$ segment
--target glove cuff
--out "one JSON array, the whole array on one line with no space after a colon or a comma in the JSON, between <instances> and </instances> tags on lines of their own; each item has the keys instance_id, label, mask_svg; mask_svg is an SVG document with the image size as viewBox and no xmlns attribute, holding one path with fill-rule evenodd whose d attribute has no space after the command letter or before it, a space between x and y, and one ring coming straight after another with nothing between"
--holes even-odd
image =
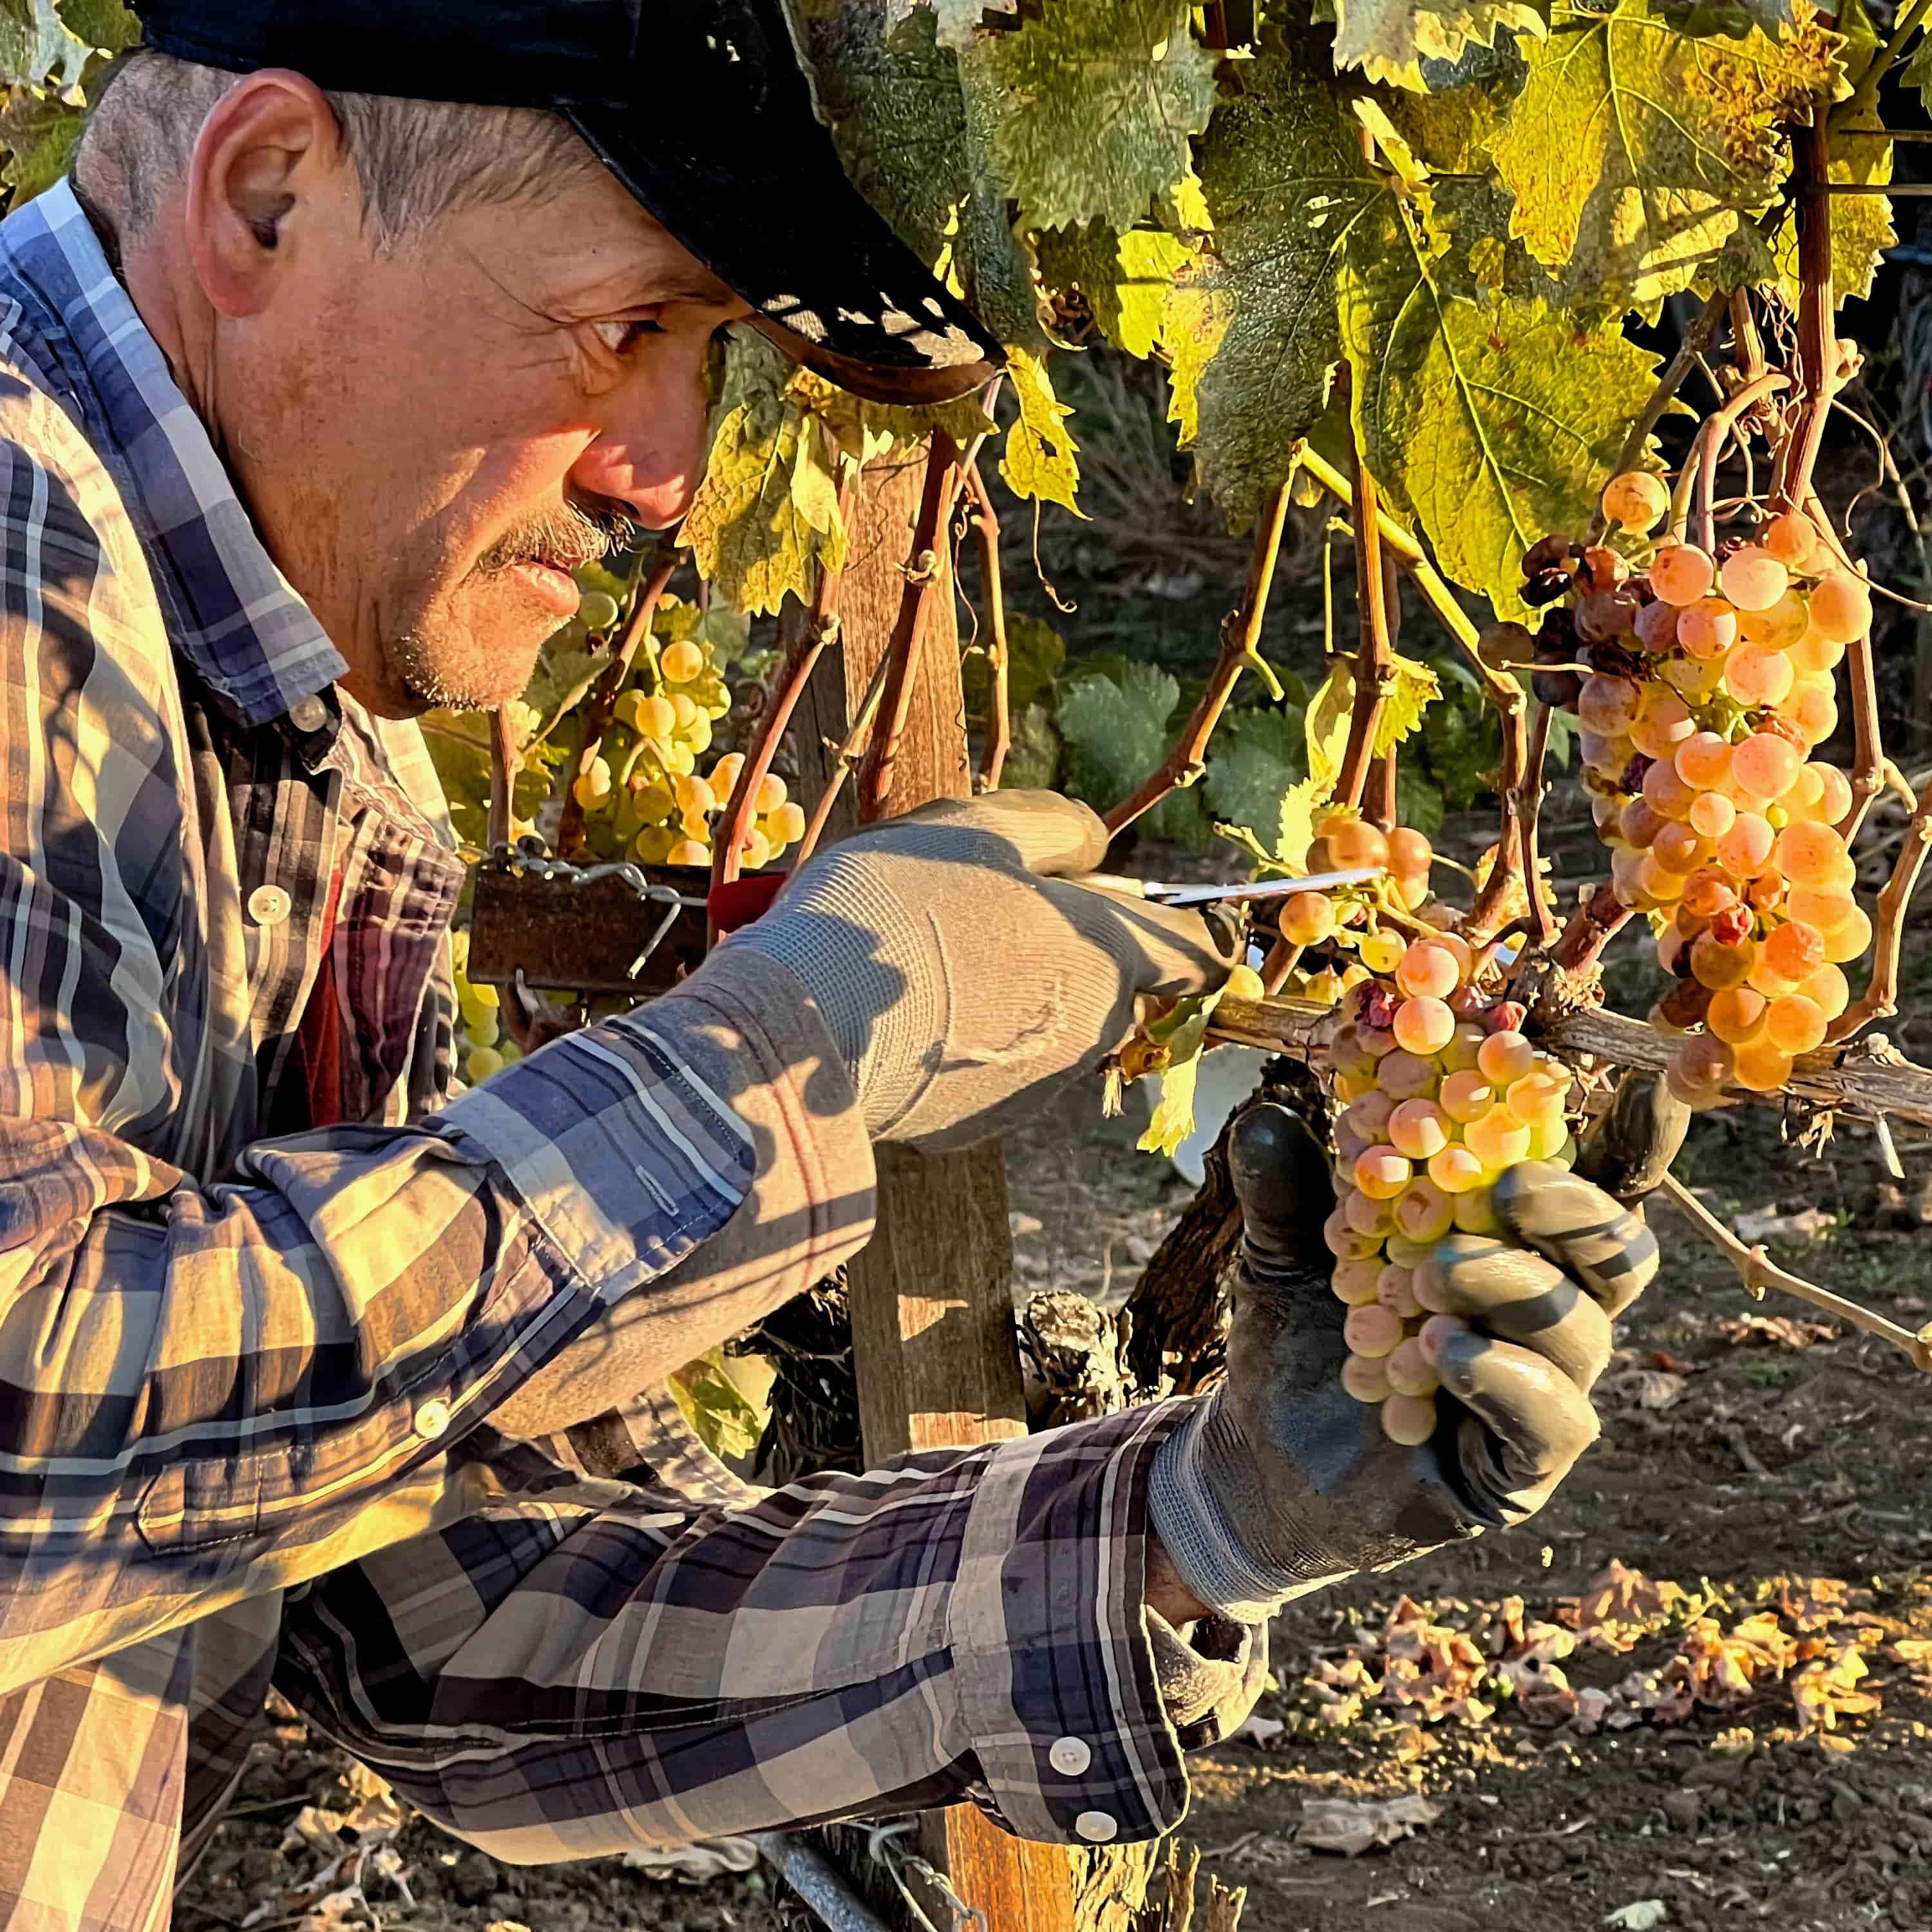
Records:
<instances>
[{"instance_id":1,"label":"glove cuff","mask_svg":"<svg viewBox=\"0 0 1932 1932\"><path fill-rule=\"evenodd\" d=\"M1210 1471L1227 1450L1214 1440L1219 1394L1198 1402L1186 1419L1160 1444L1150 1468L1148 1506L1150 1520L1182 1579L1198 1599L1240 1624L1261 1624L1285 1604L1352 1574L1342 1568L1312 1578L1255 1561L1224 1508Z\"/></svg>"}]
</instances>

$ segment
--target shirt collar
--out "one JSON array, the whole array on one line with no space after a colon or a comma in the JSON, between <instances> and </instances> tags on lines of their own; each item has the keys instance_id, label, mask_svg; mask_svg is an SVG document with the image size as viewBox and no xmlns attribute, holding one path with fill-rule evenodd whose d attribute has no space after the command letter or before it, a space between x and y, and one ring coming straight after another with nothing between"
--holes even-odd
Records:
<instances>
[{"instance_id":1,"label":"shirt collar","mask_svg":"<svg viewBox=\"0 0 1932 1932\"><path fill-rule=\"evenodd\" d=\"M164 356L117 278L70 184L64 180L0 223L0 294L12 293L49 332L57 359L71 376L78 356L82 392L65 400L79 404L128 503L170 618L171 641L210 686L250 725L267 723L299 705L304 720L316 715L313 700L346 671L347 665L308 606L276 567L246 513L205 429L170 374Z\"/></svg>"}]
</instances>

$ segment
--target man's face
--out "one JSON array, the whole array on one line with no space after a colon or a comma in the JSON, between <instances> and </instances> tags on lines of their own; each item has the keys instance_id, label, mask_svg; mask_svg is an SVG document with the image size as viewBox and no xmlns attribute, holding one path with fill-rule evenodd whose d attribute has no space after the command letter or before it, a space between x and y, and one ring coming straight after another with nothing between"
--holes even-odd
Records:
<instances>
[{"instance_id":1,"label":"man's face","mask_svg":"<svg viewBox=\"0 0 1932 1932\"><path fill-rule=\"evenodd\" d=\"M747 310L600 167L544 200L460 209L383 254L363 235L352 170L341 161L284 219L268 296L254 314L223 322L214 409L226 458L276 561L352 664L349 688L377 711L403 716L432 705L494 706L522 691L543 640L576 610L573 568L603 555L630 520L652 529L674 525L688 506L705 460L704 368L715 332Z\"/></svg>"}]
</instances>

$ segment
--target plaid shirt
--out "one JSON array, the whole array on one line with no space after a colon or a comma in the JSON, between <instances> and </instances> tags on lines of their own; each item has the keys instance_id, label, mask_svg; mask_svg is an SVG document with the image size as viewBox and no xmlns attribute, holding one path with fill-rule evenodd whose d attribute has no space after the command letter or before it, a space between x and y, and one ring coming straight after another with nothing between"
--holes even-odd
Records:
<instances>
[{"instance_id":1,"label":"plaid shirt","mask_svg":"<svg viewBox=\"0 0 1932 1932\"><path fill-rule=\"evenodd\" d=\"M1141 1607L1145 1480L1175 1404L982 1450L928 1454L768 1493L737 1484L697 1445L666 1396L544 1443L512 1442L486 1418L576 1335L722 1226L752 1185L752 1142L720 1079L662 1006L573 1035L453 1102L448 927L462 880L440 789L415 725L374 720L334 688L344 662L265 552L205 435L64 184L0 224L0 1918L40 1932L130 1932L166 1924L170 1891L236 1780L272 1681L430 1816L505 1858L533 1862L964 1799L1030 1837L1136 1839L1171 1827L1186 1805L1181 1745L1209 1741L1246 1712L1263 1673L1260 1644L1217 1631L1190 1652ZM343 1126L268 1138L302 1096L296 1026L317 978L331 884L341 880L330 955L341 1017Z\"/></svg>"}]
</instances>

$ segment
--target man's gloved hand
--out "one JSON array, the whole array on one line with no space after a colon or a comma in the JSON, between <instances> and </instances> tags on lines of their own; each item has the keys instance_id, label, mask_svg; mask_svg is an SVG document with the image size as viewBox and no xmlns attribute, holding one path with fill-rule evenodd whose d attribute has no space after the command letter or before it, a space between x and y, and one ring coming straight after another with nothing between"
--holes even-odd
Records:
<instances>
[{"instance_id":1,"label":"man's gloved hand","mask_svg":"<svg viewBox=\"0 0 1932 1932\"><path fill-rule=\"evenodd\" d=\"M1333 1294L1322 1225L1334 1204L1327 1158L1303 1120L1277 1102L1256 1104L1238 1123L1230 1144L1231 1168L1246 1223L1226 1381L1158 1452L1150 1496L1153 1524L1182 1581L1203 1605L1255 1622L1281 1600L1354 1571L1386 1567L1444 1543L1522 1520L1538 1510L1598 1430L1588 1393L1611 1353L1611 1323L1655 1275L1658 1247L1634 1200L1658 1180L1682 1142L1690 1115L1655 1080L1631 1078L1586 1141L1577 1174L1544 1162L1524 1162L1502 1177L1495 1200L1508 1238L1452 1234L1415 1274L1417 1298L1442 1316L1425 1334L1442 1379L1438 1430L1427 1444L1404 1448L1383 1436L1376 1408L1354 1401L1341 1387L1345 1307ZM1600 1174L1623 1199L1601 1191L1582 1174Z\"/></svg>"},{"instance_id":2,"label":"man's gloved hand","mask_svg":"<svg viewBox=\"0 0 1932 1932\"><path fill-rule=\"evenodd\" d=\"M790 968L809 986L842 1051L872 1137L936 1148L959 1146L1011 1125L1052 1084L1095 1066L1131 1034L1141 998L1201 992L1219 983L1234 962L1220 953L1202 916L1078 884L1104 856L1108 836L1089 808L1051 794L1019 791L929 806L844 841L802 867L771 910L728 942L756 950Z\"/></svg>"}]
</instances>

